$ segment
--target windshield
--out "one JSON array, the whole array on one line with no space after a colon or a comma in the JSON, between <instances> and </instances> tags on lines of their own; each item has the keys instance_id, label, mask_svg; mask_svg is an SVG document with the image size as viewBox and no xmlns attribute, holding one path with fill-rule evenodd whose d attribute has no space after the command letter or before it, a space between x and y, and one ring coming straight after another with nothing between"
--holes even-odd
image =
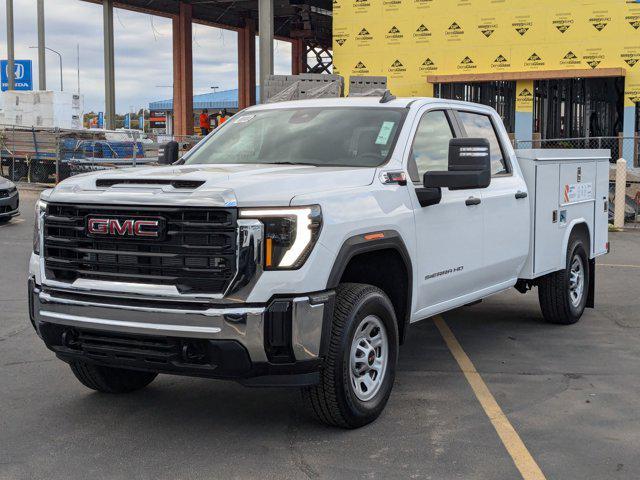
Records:
<instances>
[{"instance_id":1,"label":"windshield","mask_svg":"<svg viewBox=\"0 0 640 480\"><path fill-rule=\"evenodd\" d=\"M404 117L404 109L372 107L358 108L353 107L339 108L313 108L275 109L241 113L233 117L189 155L185 159L185 164L294 164L369 167L377 167L387 161Z\"/></svg>"}]
</instances>

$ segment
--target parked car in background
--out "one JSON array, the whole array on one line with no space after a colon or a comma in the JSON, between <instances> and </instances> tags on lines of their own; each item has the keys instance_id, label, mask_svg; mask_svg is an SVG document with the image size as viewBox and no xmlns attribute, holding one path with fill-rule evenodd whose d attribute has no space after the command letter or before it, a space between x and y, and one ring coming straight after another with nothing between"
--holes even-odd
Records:
<instances>
[{"instance_id":1,"label":"parked car in background","mask_svg":"<svg viewBox=\"0 0 640 480\"><path fill-rule=\"evenodd\" d=\"M11 218L19 214L19 194L17 188L14 183L0 176L0 223L6 222Z\"/></svg>"}]
</instances>

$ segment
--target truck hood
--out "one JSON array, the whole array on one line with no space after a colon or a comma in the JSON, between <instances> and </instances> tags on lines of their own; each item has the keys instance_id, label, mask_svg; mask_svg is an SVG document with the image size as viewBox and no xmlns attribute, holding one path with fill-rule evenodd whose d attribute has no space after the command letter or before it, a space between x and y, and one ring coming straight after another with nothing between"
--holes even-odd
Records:
<instances>
[{"instance_id":1,"label":"truck hood","mask_svg":"<svg viewBox=\"0 0 640 480\"><path fill-rule=\"evenodd\" d=\"M375 168L333 167L323 167L288 165L229 164L225 165L189 165L158 167L132 168L84 174L72 177L62 182L52 191L47 201L88 204L135 204L183 206L288 206L293 196L371 185L375 174Z\"/></svg>"},{"instance_id":2,"label":"truck hood","mask_svg":"<svg viewBox=\"0 0 640 480\"><path fill-rule=\"evenodd\" d=\"M2 177L0 177L0 189L7 189L11 188L15 186L15 184L9 180Z\"/></svg>"}]
</instances>

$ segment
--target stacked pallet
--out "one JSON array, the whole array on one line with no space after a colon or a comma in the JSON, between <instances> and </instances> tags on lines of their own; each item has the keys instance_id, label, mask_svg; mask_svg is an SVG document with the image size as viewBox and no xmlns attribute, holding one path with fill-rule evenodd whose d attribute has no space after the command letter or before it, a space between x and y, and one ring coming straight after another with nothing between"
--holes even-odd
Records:
<instances>
[{"instance_id":1,"label":"stacked pallet","mask_svg":"<svg viewBox=\"0 0 640 480\"><path fill-rule=\"evenodd\" d=\"M284 101L315 98L331 98L342 97L344 90L344 79L341 75L319 74L302 74L298 75L271 75L264 84L265 95L267 99L267 103L271 103Z\"/></svg>"},{"instance_id":2,"label":"stacked pallet","mask_svg":"<svg viewBox=\"0 0 640 480\"><path fill-rule=\"evenodd\" d=\"M368 96L382 96L387 89L387 77L383 76L351 76L349 80L349 97Z\"/></svg>"}]
</instances>

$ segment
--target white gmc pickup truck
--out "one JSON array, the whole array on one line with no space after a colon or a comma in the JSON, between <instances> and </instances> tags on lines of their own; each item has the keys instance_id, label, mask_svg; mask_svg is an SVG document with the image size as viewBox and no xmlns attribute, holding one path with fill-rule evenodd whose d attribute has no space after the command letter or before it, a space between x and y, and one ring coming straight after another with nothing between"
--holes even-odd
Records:
<instances>
[{"instance_id":1,"label":"white gmc pickup truck","mask_svg":"<svg viewBox=\"0 0 640 480\"><path fill-rule=\"evenodd\" d=\"M39 336L87 388L118 394L145 387L160 373L231 379L253 386L298 386L320 421L346 428L363 426L378 417L391 394L399 351L413 323L514 287L523 293L537 286L543 318L550 322L567 325L578 321L586 307L593 307L595 258L608 252L608 151L544 150L514 151L498 114L486 106L428 98L396 99L387 93L384 97L310 100L252 107L237 114L173 165L93 173L70 178L42 194L37 210L29 284L30 318Z\"/></svg>"}]
</instances>

